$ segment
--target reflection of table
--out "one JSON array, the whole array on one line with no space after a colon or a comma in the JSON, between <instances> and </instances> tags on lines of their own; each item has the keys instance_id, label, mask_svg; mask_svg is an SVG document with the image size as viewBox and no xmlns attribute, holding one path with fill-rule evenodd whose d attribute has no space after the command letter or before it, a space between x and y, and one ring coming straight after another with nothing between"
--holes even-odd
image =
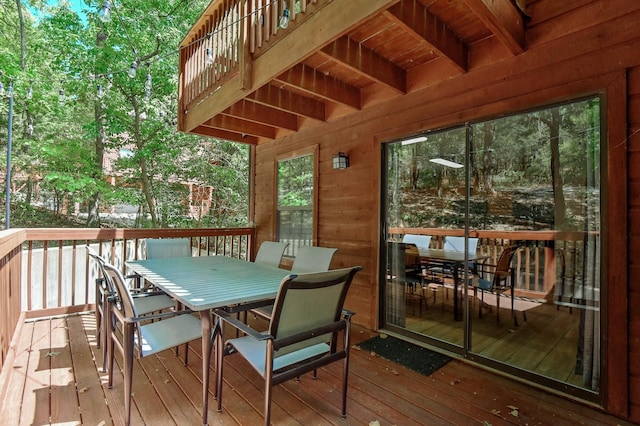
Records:
<instances>
[{"instance_id":1,"label":"reflection of table","mask_svg":"<svg viewBox=\"0 0 640 426\"><path fill-rule=\"evenodd\" d=\"M290 271L271 267L224 256L206 256L204 257L194 257L144 260L126 262L127 266L153 284L173 297L179 302L194 311L199 312L202 325L202 336L203 424L207 425L208 403L209 366L213 338L211 310L217 308L221 308L275 298L282 280Z\"/></svg>"},{"instance_id":2,"label":"reflection of table","mask_svg":"<svg viewBox=\"0 0 640 426\"><path fill-rule=\"evenodd\" d=\"M483 260L488 258L488 256L474 253L468 253L466 257L464 252L438 249L427 249L421 248L419 252L416 247L408 247L406 251L407 255L415 256L421 259L425 259L432 263L438 263L445 267L450 266L454 284L454 294L453 298L454 308L454 320L460 320L460 314L458 296L458 286L460 282L460 275L459 271L461 266L468 262L475 262L479 260Z\"/></svg>"}]
</instances>

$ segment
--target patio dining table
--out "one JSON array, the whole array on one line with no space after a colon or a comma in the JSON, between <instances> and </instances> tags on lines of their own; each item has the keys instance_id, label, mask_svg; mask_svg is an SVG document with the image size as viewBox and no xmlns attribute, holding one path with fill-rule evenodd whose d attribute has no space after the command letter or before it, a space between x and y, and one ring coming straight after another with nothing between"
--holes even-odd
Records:
<instances>
[{"instance_id":1,"label":"patio dining table","mask_svg":"<svg viewBox=\"0 0 640 426\"><path fill-rule=\"evenodd\" d=\"M454 303L454 318L456 321L461 319L460 314L458 295L458 287L462 280L460 269L465 263L470 262L474 263L478 261L487 259L490 256L474 253L468 253L465 257L465 253L451 250L435 249L424 249L411 248L406 251L407 255L415 256L432 264L436 263L445 267L450 267L454 286L453 305Z\"/></svg>"},{"instance_id":2,"label":"patio dining table","mask_svg":"<svg viewBox=\"0 0 640 426\"><path fill-rule=\"evenodd\" d=\"M202 395L203 401L202 424L207 425L208 405L209 369L210 358L215 334L220 331L212 326L212 310L255 304L275 298L281 282L290 271L223 256L204 256L200 257L189 257L132 261L125 262L129 268L188 308L199 313L202 326Z\"/></svg>"}]
</instances>

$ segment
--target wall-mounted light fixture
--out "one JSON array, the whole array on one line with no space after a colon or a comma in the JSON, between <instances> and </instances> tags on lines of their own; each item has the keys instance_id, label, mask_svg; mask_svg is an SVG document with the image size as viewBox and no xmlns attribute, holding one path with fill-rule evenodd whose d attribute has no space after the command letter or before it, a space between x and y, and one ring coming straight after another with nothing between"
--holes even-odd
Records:
<instances>
[{"instance_id":1,"label":"wall-mounted light fixture","mask_svg":"<svg viewBox=\"0 0 640 426\"><path fill-rule=\"evenodd\" d=\"M343 152L339 152L336 156L333 157L333 169L345 169L349 167L349 157L345 154Z\"/></svg>"}]
</instances>

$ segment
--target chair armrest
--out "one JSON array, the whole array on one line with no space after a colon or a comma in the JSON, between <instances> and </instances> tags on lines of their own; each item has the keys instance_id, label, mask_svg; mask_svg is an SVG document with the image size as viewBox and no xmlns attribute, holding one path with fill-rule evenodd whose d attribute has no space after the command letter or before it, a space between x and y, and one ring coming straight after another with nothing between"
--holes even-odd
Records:
<instances>
[{"instance_id":1,"label":"chair armrest","mask_svg":"<svg viewBox=\"0 0 640 426\"><path fill-rule=\"evenodd\" d=\"M189 309L185 309L185 310L166 312L161 313L152 315L146 315L139 317L132 317L123 319L126 322L136 322L152 320L168 318L175 317L179 315L188 314L192 314L190 313L194 312Z\"/></svg>"},{"instance_id":2,"label":"chair armrest","mask_svg":"<svg viewBox=\"0 0 640 426\"><path fill-rule=\"evenodd\" d=\"M355 312L345 309L342 310L342 315L345 320L350 321L352 316L356 314Z\"/></svg>"},{"instance_id":3,"label":"chair armrest","mask_svg":"<svg viewBox=\"0 0 640 426\"><path fill-rule=\"evenodd\" d=\"M222 320L230 324L244 333L259 341L263 340L274 339L271 335L265 333L261 333L250 327L244 323L228 313L226 310L217 309L213 311L215 315Z\"/></svg>"}]
</instances>

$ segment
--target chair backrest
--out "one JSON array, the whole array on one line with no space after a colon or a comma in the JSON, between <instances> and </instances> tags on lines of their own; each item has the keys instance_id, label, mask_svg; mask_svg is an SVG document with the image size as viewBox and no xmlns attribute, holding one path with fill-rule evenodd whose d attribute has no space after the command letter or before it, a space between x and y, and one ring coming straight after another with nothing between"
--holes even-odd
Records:
<instances>
[{"instance_id":1,"label":"chair backrest","mask_svg":"<svg viewBox=\"0 0 640 426\"><path fill-rule=\"evenodd\" d=\"M191 247L191 240L188 238L169 238L165 239L146 239L146 259L163 258L186 257L192 256Z\"/></svg>"},{"instance_id":2,"label":"chair backrest","mask_svg":"<svg viewBox=\"0 0 640 426\"><path fill-rule=\"evenodd\" d=\"M464 253L465 241L465 237L447 236L446 235L443 246L444 250L448 250L453 251ZM477 249L478 242L479 238L468 238L468 253L475 254Z\"/></svg>"},{"instance_id":3,"label":"chair backrest","mask_svg":"<svg viewBox=\"0 0 640 426\"><path fill-rule=\"evenodd\" d=\"M502 281L510 277L511 275L511 264L514 256L520 248L520 247L516 245L512 245L504 248L496 264L494 272L494 285L498 285Z\"/></svg>"},{"instance_id":4,"label":"chair backrest","mask_svg":"<svg viewBox=\"0 0 640 426\"><path fill-rule=\"evenodd\" d=\"M121 312L125 318L134 318L138 316L134 304L133 299L125 282L125 279L121 271L114 266L107 262L102 265L105 276L105 279L109 279L113 285L117 298L117 302L113 305Z\"/></svg>"},{"instance_id":5,"label":"chair backrest","mask_svg":"<svg viewBox=\"0 0 640 426\"><path fill-rule=\"evenodd\" d=\"M298 249L291 271L297 273L304 273L328 271L334 254L338 250L335 248L320 247L308 246L301 246Z\"/></svg>"},{"instance_id":6,"label":"chair backrest","mask_svg":"<svg viewBox=\"0 0 640 426\"><path fill-rule=\"evenodd\" d=\"M404 243L408 243L415 244L420 254L424 254L422 253L430 248L430 242L432 237L427 235L405 234L402 241Z\"/></svg>"},{"instance_id":7,"label":"chair backrest","mask_svg":"<svg viewBox=\"0 0 640 426\"><path fill-rule=\"evenodd\" d=\"M257 263L270 266L279 267L284 251L289 244L290 243L284 242L280 242L264 241L260 246L255 258L254 262Z\"/></svg>"},{"instance_id":8,"label":"chair backrest","mask_svg":"<svg viewBox=\"0 0 640 426\"><path fill-rule=\"evenodd\" d=\"M103 288L110 292L114 292L115 290L110 278L107 275L104 266L107 262L105 259L96 252L88 244L86 247L88 255L95 260L102 276L103 282Z\"/></svg>"},{"instance_id":9,"label":"chair backrest","mask_svg":"<svg viewBox=\"0 0 640 426\"><path fill-rule=\"evenodd\" d=\"M281 356L294 351L320 343L334 342L335 332L330 332L290 345L279 348L281 342L288 337L307 332L340 321L345 299L353 277L362 267L352 267L321 272L301 274L291 274L283 279L276 297L269 329L270 334L275 338L274 345L276 349L275 357Z\"/></svg>"}]
</instances>

